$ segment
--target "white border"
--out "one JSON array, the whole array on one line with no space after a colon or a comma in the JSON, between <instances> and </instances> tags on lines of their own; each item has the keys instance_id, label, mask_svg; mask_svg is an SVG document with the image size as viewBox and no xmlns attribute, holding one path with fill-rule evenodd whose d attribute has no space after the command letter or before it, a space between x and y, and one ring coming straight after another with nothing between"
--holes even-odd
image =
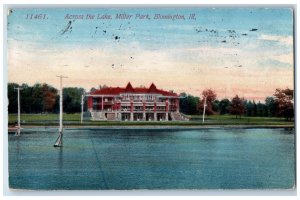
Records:
<instances>
[{"instance_id":1,"label":"white border","mask_svg":"<svg viewBox=\"0 0 300 200\"><path fill-rule=\"evenodd\" d=\"M126 196L125 199L141 198L136 195L148 196L146 195L171 196L191 196L191 198L199 198L194 195L209 196L205 198L214 199L223 196L224 199L231 199L242 198L238 195L242 195L244 199L253 199L252 195L257 196L262 196L259 198L266 198L265 195L272 196L274 195L278 197L268 197L274 199L282 198L287 199L295 199L299 188L295 191L265 190L261 191L255 190L194 190L175 190L153 191L149 190L127 191L99 191L94 192L88 191L39 191L13 192L8 189L7 180L6 183L1 181L1 189L5 195L26 195L25 199L40 198L39 195L61 195L90 196L87 198L99 198L97 197L92 197L89 195L117 195L109 198L119 198L115 196ZM0 98L2 99L0 108L1 110L0 124L4 133L1 136L4 151L1 155L1 174L4 179L7 179L7 169L8 165L7 158L7 112L6 107L7 103L6 92L7 82L6 51L6 47L4 37L5 31L1 31L1 40L3 47L1 55L1 59L3 64L3 70L0 70L3 81L1 82L2 91L0 88ZM97 2L90 0L84 0L85 6L78 0L70 2L59 0L47 0L42 3L38 0L31 0L29 5L25 0L3 0L2 7L5 4L23 4L21 5L12 5L19 7L45 7L49 6L51 7L64 6L65 4L72 3L72 6L83 7L104 6L102 5L96 5ZM273 5L271 0L253 0L251 1L247 0L243 2L237 1L232 1L212 0L196 6L212 7L217 6L243 6L247 7L268 6L280 6L278 5ZM140 2L132 0L127 0L125 5L123 0L111 0L104 2L98 2L101 3L106 3L108 7L113 4L116 4L129 7L128 3L133 4L141 4ZM160 6L166 7L170 1L164 0L153 0L151 1L147 1L145 6L154 6L156 7L160 4L165 4ZM183 2L178 0L174 0L172 6L180 6L174 4L181 4L181 6L192 6L186 4L191 4L200 3L190 0L186 0ZM297 5L297 0L285 0L287 1L275 2L278 4L285 5L292 4ZM0 23L4 29L1 30L6 30L5 26L4 8L0 12L1 19L3 18ZM298 17L295 12L295 31L298 32L298 27L297 25ZM83 197L68 197L64 196L63 198L78 199ZM298 77L298 71L295 66L295 77ZM297 79L295 79L295 90L298 88ZM59 197L43 197L49 199L57 198ZM296 105L299 104L296 93ZM298 60L298 54L296 54L295 61ZM296 118L296 124L298 124L298 118ZM297 171L299 170L299 166L297 164ZM172 197L172 199L176 199L179 197ZM288 196L282 197L282 195L290 195ZM299 176L297 172L297 181ZM32 4L40 4L37 6ZM296 107L298 115L298 107ZM297 153L297 161L299 158ZM298 43L295 37L295 41ZM298 142L298 136L297 138L297 144ZM133 195L136 197L131 197Z\"/></svg>"}]
</instances>

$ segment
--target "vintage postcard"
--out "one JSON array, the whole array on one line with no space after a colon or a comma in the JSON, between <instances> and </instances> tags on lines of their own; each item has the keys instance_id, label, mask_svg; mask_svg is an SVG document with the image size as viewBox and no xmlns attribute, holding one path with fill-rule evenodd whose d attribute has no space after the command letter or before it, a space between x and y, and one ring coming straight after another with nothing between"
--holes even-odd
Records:
<instances>
[{"instance_id":1,"label":"vintage postcard","mask_svg":"<svg viewBox=\"0 0 300 200\"><path fill-rule=\"evenodd\" d=\"M10 189L35 190L121 190L148 189L153 190L202 189L294 189L296 177L294 111L294 11L292 7L144 7L140 6L124 7L29 7L22 8L10 6L7 10L7 49L8 147L9 185Z\"/></svg>"}]
</instances>

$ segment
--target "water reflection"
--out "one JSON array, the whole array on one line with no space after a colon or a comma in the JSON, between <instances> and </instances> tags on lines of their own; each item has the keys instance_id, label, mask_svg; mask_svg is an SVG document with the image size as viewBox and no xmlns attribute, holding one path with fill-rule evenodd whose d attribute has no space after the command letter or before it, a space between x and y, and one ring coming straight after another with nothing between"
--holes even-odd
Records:
<instances>
[{"instance_id":1,"label":"water reflection","mask_svg":"<svg viewBox=\"0 0 300 200\"><path fill-rule=\"evenodd\" d=\"M294 128L288 127L283 129L286 130L281 133L283 134L294 134Z\"/></svg>"},{"instance_id":2,"label":"water reflection","mask_svg":"<svg viewBox=\"0 0 300 200\"><path fill-rule=\"evenodd\" d=\"M57 151L57 169L58 173L56 174L56 178L58 178L58 180L62 180L62 179L64 176L64 164L63 151L63 147L59 147L54 149Z\"/></svg>"},{"instance_id":3,"label":"water reflection","mask_svg":"<svg viewBox=\"0 0 300 200\"><path fill-rule=\"evenodd\" d=\"M117 130L66 130L64 147L60 148L47 147L53 140L55 130L51 132L42 129L26 136L17 138L9 135L9 151L10 185L14 188L41 189L138 189L206 189L211 188L219 189L230 188L237 189L246 188L250 189L287 188L294 184L295 170L294 172L295 152L293 129L238 129L232 130L228 129L196 130Z\"/></svg>"},{"instance_id":4,"label":"water reflection","mask_svg":"<svg viewBox=\"0 0 300 200\"><path fill-rule=\"evenodd\" d=\"M63 165L63 147L60 147L58 153L58 164L60 173L62 173Z\"/></svg>"},{"instance_id":5,"label":"water reflection","mask_svg":"<svg viewBox=\"0 0 300 200\"><path fill-rule=\"evenodd\" d=\"M20 167L22 157L21 153L20 136L14 136L16 140L16 150L15 154L17 155L17 157L16 167L19 173L20 172L22 171L22 167Z\"/></svg>"}]
</instances>

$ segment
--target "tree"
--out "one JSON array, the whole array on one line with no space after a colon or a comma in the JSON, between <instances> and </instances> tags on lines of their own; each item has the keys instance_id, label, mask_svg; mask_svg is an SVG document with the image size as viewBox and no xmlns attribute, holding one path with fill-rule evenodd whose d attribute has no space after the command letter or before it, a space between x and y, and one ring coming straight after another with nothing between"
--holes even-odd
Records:
<instances>
[{"instance_id":1,"label":"tree","mask_svg":"<svg viewBox=\"0 0 300 200\"><path fill-rule=\"evenodd\" d=\"M8 111L10 113L16 113L17 111L17 91L14 89L20 86L22 89L20 92L20 97L21 103L20 101L21 111L23 113L39 113L43 111L43 97L42 93L41 86L40 84L36 84L32 87L25 84L19 85L15 83L8 83L8 102L9 100Z\"/></svg>"},{"instance_id":2,"label":"tree","mask_svg":"<svg viewBox=\"0 0 300 200\"><path fill-rule=\"evenodd\" d=\"M181 98L179 103L180 107L180 111L185 114L191 115L199 113L198 112L198 107L199 97L191 96L193 95L188 95L185 93L181 93L180 96L184 98Z\"/></svg>"},{"instance_id":3,"label":"tree","mask_svg":"<svg viewBox=\"0 0 300 200\"><path fill-rule=\"evenodd\" d=\"M35 85L31 86L24 84L20 85L22 89L20 92L21 106L21 113L31 113L54 112L58 112L59 108L59 98L57 89L45 83L43 84L36 83ZM66 92L67 97L65 98L70 102L65 102L64 98L64 104L66 108L66 111L71 112L80 112L81 106L81 96L83 89L81 88L69 88ZM8 83L8 98L9 102L8 111L10 113L17 113L17 91L15 90L19 85L14 83Z\"/></svg>"},{"instance_id":4,"label":"tree","mask_svg":"<svg viewBox=\"0 0 300 200\"><path fill-rule=\"evenodd\" d=\"M99 89L107 88L109 87L105 84L103 85L99 85Z\"/></svg>"},{"instance_id":5,"label":"tree","mask_svg":"<svg viewBox=\"0 0 300 200\"><path fill-rule=\"evenodd\" d=\"M206 104L207 104L205 112L207 115L211 115L215 113L213 109L213 103L216 99L217 95L216 95L215 91L211 90L212 89L207 89L202 92L202 99L199 104L199 109L201 113L203 113L204 103L206 97Z\"/></svg>"},{"instance_id":6,"label":"tree","mask_svg":"<svg viewBox=\"0 0 300 200\"><path fill-rule=\"evenodd\" d=\"M31 104L32 108L33 109L31 109L33 113L40 113L44 111L43 95L42 88L41 90L42 86L42 85L38 83L36 83L32 88L32 94L31 94L33 98L32 105Z\"/></svg>"},{"instance_id":7,"label":"tree","mask_svg":"<svg viewBox=\"0 0 300 200\"><path fill-rule=\"evenodd\" d=\"M84 89L83 88L79 88L75 87L76 88L70 87L63 89L63 100L64 112L68 113L72 113L81 112L81 97L84 91Z\"/></svg>"},{"instance_id":8,"label":"tree","mask_svg":"<svg viewBox=\"0 0 300 200\"><path fill-rule=\"evenodd\" d=\"M219 106L218 106L220 114L222 115L227 114L229 113L229 109L230 101L227 99L223 99L219 102Z\"/></svg>"},{"instance_id":9,"label":"tree","mask_svg":"<svg viewBox=\"0 0 300 200\"><path fill-rule=\"evenodd\" d=\"M92 93L98 90L94 87L92 87L89 92Z\"/></svg>"},{"instance_id":10,"label":"tree","mask_svg":"<svg viewBox=\"0 0 300 200\"><path fill-rule=\"evenodd\" d=\"M290 120L294 117L294 113L293 96L294 98L293 90L286 88L288 89L281 90L283 89L276 89L275 92L274 97L275 95L275 101L277 105L277 107L276 112L277 116L282 116L286 118L286 120Z\"/></svg>"},{"instance_id":11,"label":"tree","mask_svg":"<svg viewBox=\"0 0 300 200\"><path fill-rule=\"evenodd\" d=\"M17 101L17 91L14 89L17 88L19 85L16 83L8 83L8 111L10 113L16 113L18 112Z\"/></svg>"},{"instance_id":12,"label":"tree","mask_svg":"<svg viewBox=\"0 0 300 200\"><path fill-rule=\"evenodd\" d=\"M265 99L265 103L267 111L267 116L272 117L274 117L276 115L276 111L277 103L276 103L274 98L272 97L268 97Z\"/></svg>"},{"instance_id":13,"label":"tree","mask_svg":"<svg viewBox=\"0 0 300 200\"><path fill-rule=\"evenodd\" d=\"M43 106L44 112L53 112L54 110L55 105L57 97L57 90L51 86L47 85L48 84L44 84L42 85L43 99Z\"/></svg>"},{"instance_id":14,"label":"tree","mask_svg":"<svg viewBox=\"0 0 300 200\"><path fill-rule=\"evenodd\" d=\"M249 116L254 116L254 112L253 111L254 106L252 102L251 101L247 101L246 108L246 115Z\"/></svg>"},{"instance_id":15,"label":"tree","mask_svg":"<svg viewBox=\"0 0 300 200\"><path fill-rule=\"evenodd\" d=\"M239 98L239 97L237 94L232 100L230 104L229 109L230 114L236 115L236 119L238 115L239 116L240 116L241 119L241 115L245 113L246 109L245 111L244 100L243 98Z\"/></svg>"},{"instance_id":16,"label":"tree","mask_svg":"<svg viewBox=\"0 0 300 200\"><path fill-rule=\"evenodd\" d=\"M49 85L45 84L41 85L42 84L36 84L32 87L26 84L22 84L21 87L22 89L20 93L21 102L20 104L22 113L35 113L48 112L52 112L55 104L56 98L56 93L57 93L56 89ZM16 84L10 83L8 85L8 90L9 102L13 108L9 108L9 113L12 113L16 112L15 107L17 107L16 102L17 100L16 91L11 90L16 87Z\"/></svg>"},{"instance_id":17,"label":"tree","mask_svg":"<svg viewBox=\"0 0 300 200\"><path fill-rule=\"evenodd\" d=\"M212 103L212 109L214 113L218 112L219 110L219 105L220 101L216 99L216 101L215 99Z\"/></svg>"},{"instance_id":18,"label":"tree","mask_svg":"<svg viewBox=\"0 0 300 200\"><path fill-rule=\"evenodd\" d=\"M260 100L257 104L257 116L258 116L262 117L264 114L264 105L260 103Z\"/></svg>"},{"instance_id":19,"label":"tree","mask_svg":"<svg viewBox=\"0 0 300 200\"><path fill-rule=\"evenodd\" d=\"M33 112L32 108L33 100L34 100L32 94L32 87L31 87L26 84L22 84L21 86L22 90L20 92L21 103L20 103L21 108L21 112L24 113L31 113Z\"/></svg>"},{"instance_id":20,"label":"tree","mask_svg":"<svg viewBox=\"0 0 300 200\"><path fill-rule=\"evenodd\" d=\"M252 105L253 103L253 116L257 116L257 105L255 101L253 99Z\"/></svg>"}]
</instances>

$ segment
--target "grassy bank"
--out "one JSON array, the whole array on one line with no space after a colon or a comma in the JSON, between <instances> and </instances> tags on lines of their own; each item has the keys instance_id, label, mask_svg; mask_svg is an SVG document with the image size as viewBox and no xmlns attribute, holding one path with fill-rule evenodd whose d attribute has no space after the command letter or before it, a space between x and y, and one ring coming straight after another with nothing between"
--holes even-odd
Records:
<instances>
[{"instance_id":1,"label":"grassy bank","mask_svg":"<svg viewBox=\"0 0 300 200\"><path fill-rule=\"evenodd\" d=\"M236 118L235 116L229 115L212 115L205 118L205 119L207 123L217 123L236 124L279 124L277 125L284 124L292 124L295 122L291 121L286 121L285 118L271 117L248 117L244 116L241 118ZM191 121L202 121L202 115L194 115L192 116L191 117Z\"/></svg>"},{"instance_id":2,"label":"grassy bank","mask_svg":"<svg viewBox=\"0 0 300 200\"><path fill-rule=\"evenodd\" d=\"M202 120L202 116L198 115L192 115L190 121L179 121L157 122L146 122L138 121L132 122L102 121L96 121L84 120L83 124L80 123L80 114L63 114L64 125L100 126L116 126L149 125L153 125L160 126L158 125L177 126L194 126L203 125ZM282 118L260 117L243 117L240 119L236 119L235 116L227 115L214 115L206 117L205 125L261 125L261 126L265 125L272 126L272 125L293 126L295 122L289 122ZM21 114L21 124L24 125L49 126L54 125L58 125L59 121L59 114ZM14 125L17 120L17 114L9 114L9 124L10 126Z\"/></svg>"}]
</instances>

